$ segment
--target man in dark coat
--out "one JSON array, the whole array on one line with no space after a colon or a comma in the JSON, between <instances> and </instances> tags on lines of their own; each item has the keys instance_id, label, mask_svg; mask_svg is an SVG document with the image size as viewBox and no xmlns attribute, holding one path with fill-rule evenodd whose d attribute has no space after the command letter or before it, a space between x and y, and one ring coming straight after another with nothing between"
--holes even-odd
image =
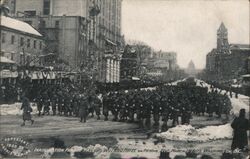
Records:
<instances>
[{"instance_id":1,"label":"man in dark coat","mask_svg":"<svg viewBox=\"0 0 250 159\"><path fill-rule=\"evenodd\" d=\"M145 102L145 109L144 118L146 119L145 122L145 127L148 129L152 128L151 127L151 117L152 109L153 105L152 107L153 104L151 100L149 99L148 98Z\"/></svg>"},{"instance_id":2,"label":"man in dark coat","mask_svg":"<svg viewBox=\"0 0 250 159\"><path fill-rule=\"evenodd\" d=\"M100 120L100 115L102 104L101 100L96 96L95 95L94 102L94 109L97 116L97 120Z\"/></svg>"},{"instance_id":3,"label":"man in dark coat","mask_svg":"<svg viewBox=\"0 0 250 159\"><path fill-rule=\"evenodd\" d=\"M105 119L103 120L107 121L108 120L109 108L110 100L107 94L104 94L103 99L103 114L105 117Z\"/></svg>"},{"instance_id":4,"label":"man in dark coat","mask_svg":"<svg viewBox=\"0 0 250 159\"><path fill-rule=\"evenodd\" d=\"M43 105L43 99L41 95L39 94L38 98L36 99L37 105L37 109L39 113L38 112L38 116L40 116L42 111Z\"/></svg>"},{"instance_id":5,"label":"man in dark coat","mask_svg":"<svg viewBox=\"0 0 250 159\"><path fill-rule=\"evenodd\" d=\"M95 100L93 96L94 96L93 93L92 95L88 97L88 101L89 105L88 106L88 111L90 115L91 113L91 117L94 117L94 103L95 105L94 101L95 103L94 99Z\"/></svg>"},{"instance_id":6,"label":"man in dark coat","mask_svg":"<svg viewBox=\"0 0 250 159\"><path fill-rule=\"evenodd\" d=\"M54 93L53 97L51 99L51 105L52 107L53 115L56 115L56 101L57 97L55 93Z\"/></svg>"},{"instance_id":7,"label":"man in dark coat","mask_svg":"<svg viewBox=\"0 0 250 159\"><path fill-rule=\"evenodd\" d=\"M238 148L242 150L246 150L248 145L247 133L247 129L248 131L250 127L249 122L249 120L245 118L245 109L241 109L239 115L239 117L236 117L232 123L231 126L233 128L234 132L233 139L231 147L232 150L236 150L234 149Z\"/></svg>"},{"instance_id":8,"label":"man in dark coat","mask_svg":"<svg viewBox=\"0 0 250 159\"><path fill-rule=\"evenodd\" d=\"M88 100L87 95L86 97L85 95L81 97L80 102L79 113L80 121L81 123L83 119L84 121L85 123L88 115L88 103L89 105Z\"/></svg>"},{"instance_id":9,"label":"man in dark coat","mask_svg":"<svg viewBox=\"0 0 250 159\"><path fill-rule=\"evenodd\" d=\"M43 102L44 107L43 111L43 115L48 114L49 116L50 106L50 100L48 96L47 92L45 92L43 98L43 100L44 104Z\"/></svg>"},{"instance_id":10,"label":"man in dark coat","mask_svg":"<svg viewBox=\"0 0 250 159\"><path fill-rule=\"evenodd\" d=\"M32 120L31 111L32 113L32 108L31 108L29 99L26 97L24 97L23 100L21 108L22 111L23 109L23 124L20 126L24 126L25 124L25 122L26 120L31 121L31 126L34 122L34 120Z\"/></svg>"},{"instance_id":11,"label":"man in dark coat","mask_svg":"<svg viewBox=\"0 0 250 159\"><path fill-rule=\"evenodd\" d=\"M78 116L79 108L80 96L79 98L76 94L73 99L73 114L76 116Z\"/></svg>"}]
</instances>

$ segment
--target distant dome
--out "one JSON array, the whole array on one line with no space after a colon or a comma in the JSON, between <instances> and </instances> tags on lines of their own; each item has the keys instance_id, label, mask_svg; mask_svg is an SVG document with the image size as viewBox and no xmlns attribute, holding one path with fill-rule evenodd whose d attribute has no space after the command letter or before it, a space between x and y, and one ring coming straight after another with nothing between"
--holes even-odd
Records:
<instances>
[{"instance_id":1,"label":"distant dome","mask_svg":"<svg viewBox=\"0 0 250 159\"><path fill-rule=\"evenodd\" d=\"M188 65L188 69L195 69L195 65L193 61L191 60Z\"/></svg>"},{"instance_id":2,"label":"distant dome","mask_svg":"<svg viewBox=\"0 0 250 159\"><path fill-rule=\"evenodd\" d=\"M188 65L187 70L186 68L186 73L190 75L191 76L195 76L196 75L196 71L194 62L191 60Z\"/></svg>"}]
</instances>

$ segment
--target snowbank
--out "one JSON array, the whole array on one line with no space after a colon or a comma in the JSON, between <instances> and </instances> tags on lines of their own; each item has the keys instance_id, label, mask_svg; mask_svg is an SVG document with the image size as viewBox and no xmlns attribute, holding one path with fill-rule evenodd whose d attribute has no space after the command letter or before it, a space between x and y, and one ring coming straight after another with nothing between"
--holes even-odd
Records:
<instances>
[{"instance_id":1,"label":"snowbank","mask_svg":"<svg viewBox=\"0 0 250 159\"><path fill-rule=\"evenodd\" d=\"M6 104L0 105L0 115L22 115L21 104L22 103L15 103L13 104ZM37 108L36 105L32 104L31 103L33 111L32 114L34 114L37 112Z\"/></svg>"},{"instance_id":2,"label":"snowbank","mask_svg":"<svg viewBox=\"0 0 250 159\"><path fill-rule=\"evenodd\" d=\"M213 126L208 126L204 128L196 129L190 125L179 125L175 127L170 129L166 132L160 133L156 135L158 138L170 140L179 141L187 141L200 142L204 142L213 140L224 139L228 139L232 138L232 130L230 124L225 124L227 125Z\"/></svg>"}]
</instances>

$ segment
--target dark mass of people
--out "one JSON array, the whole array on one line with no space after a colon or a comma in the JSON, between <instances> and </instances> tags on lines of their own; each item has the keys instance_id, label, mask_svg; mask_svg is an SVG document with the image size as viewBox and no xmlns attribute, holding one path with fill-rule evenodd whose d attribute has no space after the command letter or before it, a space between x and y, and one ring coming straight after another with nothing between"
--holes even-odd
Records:
<instances>
[{"instance_id":1,"label":"dark mass of people","mask_svg":"<svg viewBox=\"0 0 250 159\"><path fill-rule=\"evenodd\" d=\"M154 126L159 126L160 120L163 120L162 131L166 130L168 127L168 121L172 119L172 126L179 124L189 124L193 114L199 115L203 115L207 114L211 117L216 113L220 118L222 114L228 115L231 109L231 104L229 98L225 95L219 95L217 91L209 92L207 88L192 86L169 86L164 86L158 87L154 90L135 90L124 92L111 92L103 96L103 115L105 116L105 120L108 120L109 113L107 112L111 111L114 117L113 120L116 121L125 121L132 122L137 121L141 125L146 127L150 127L152 120Z\"/></svg>"},{"instance_id":2,"label":"dark mass of people","mask_svg":"<svg viewBox=\"0 0 250 159\"><path fill-rule=\"evenodd\" d=\"M94 117L95 114L98 121L103 116L104 120L109 120L125 122L135 122L145 128L159 127L162 120L162 131L166 131L170 126L174 126L180 124L189 124L193 114L200 115L206 115L210 117L216 116L221 117L224 113L228 118L231 108L231 104L230 100L226 94L223 95L215 89L208 91L208 88L183 83L176 85L163 85L150 89L143 89L123 90L110 92L96 93L96 89L80 89L69 82L68 84L56 85L51 84L33 85L29 88L29 92L25 94L29 99L36 103L38 112L38 116L45 115L53 115L79 117L80 122L86 122L88 117ZM169 120L171 124L169 126Z\"/></svg>"}]
</instances>

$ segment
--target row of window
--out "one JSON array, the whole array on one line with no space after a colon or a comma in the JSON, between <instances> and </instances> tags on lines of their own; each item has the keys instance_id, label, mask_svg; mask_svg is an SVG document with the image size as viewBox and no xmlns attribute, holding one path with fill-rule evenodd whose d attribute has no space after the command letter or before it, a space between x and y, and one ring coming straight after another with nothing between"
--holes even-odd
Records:
<instances>
[{"instance_id":1,"label":"row of window","mask_svg":"<svg viewBox=\"0 0 250 159\"><path fill-rule=\"evenodd\" d=\"M47 27L49 26L46 26L46 21L45 20L41 20L39 26L42 30L43 29ZM55 23L55 28L59 28L60 24L59 20L56 20ZM31 22L28 24L32 25L32 22ZM28 23L28 21L24 21L27 22Z\"/></svg>"},{"instance_id":2,"label":"row of window","mask_svg":"<svg viewBox=\"0 0 250 159\"><path fill-rule=\"evenodd\" d=\"M50 0L43 0L43 14L45 15L49 15L50 13ZM25 16L35 16L36 15L36 11L32 11L34 10L30 11L25 11L23 12L27 15Z\"/></svg>"},{"instance_id":3,"label":"row of window","mask_svg":"<svg viewBox=\"0 0 250 159\"><path fill-rule=\"evenodd\" d=\"M20 45L22 48L25 44L27 47L28 48L34 47L32 48L36 49L38 48L37 44L38 46L38 42L37 40L33 40L33 42L31 45L31 39L27 38L29 39L26 39L26 43L24 37L21 37L20 40ZM7 41L6 37L6 33L2 33L1 36L1 41L2 43L6 43ZM11 35L10 44L14 45L16 42L16 37L15 35ZM39 49L42 50L42 41L40 41L39 44Z\"/></svg>"}]
</instances>

